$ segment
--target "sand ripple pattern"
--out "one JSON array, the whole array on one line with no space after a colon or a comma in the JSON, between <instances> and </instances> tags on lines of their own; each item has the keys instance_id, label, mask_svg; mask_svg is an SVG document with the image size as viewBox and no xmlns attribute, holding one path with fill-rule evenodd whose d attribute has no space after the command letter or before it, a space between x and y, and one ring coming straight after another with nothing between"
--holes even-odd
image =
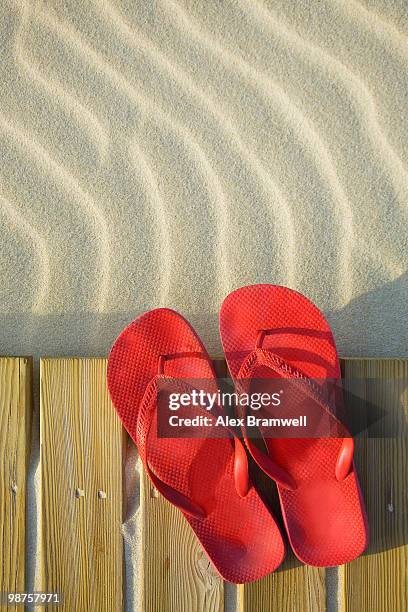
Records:
<instances>
[{"instance_id":1,"label":"sand ripple pattern","mask_svg":"<svg viewBox=\"0 0 408 612\"><path fill-rule=\"evenodd\" d=\"M269 2L160 0L136 3L121 0L92 0L83 3L9 0L1 6L0 141L1 145L0 194L2 288L0 313L20 312L46 316L58 313L135 313L164 304L197 318L202 313L216 313L225 293L247 282L277 282L305 292L325 310L339 310L359 296L398 278L407 270L408 123L405 119L408 97L408 36L404 16L391 15L375 0L376 10L357 0L312 0L308 3Z\"/></svg>"}]
</instances>

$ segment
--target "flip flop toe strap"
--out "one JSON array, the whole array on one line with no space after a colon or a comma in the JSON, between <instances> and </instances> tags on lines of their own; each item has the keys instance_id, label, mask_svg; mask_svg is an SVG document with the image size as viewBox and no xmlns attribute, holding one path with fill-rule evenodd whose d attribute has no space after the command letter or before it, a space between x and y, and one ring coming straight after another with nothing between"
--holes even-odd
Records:
<instances>
[{"instance_id":1,"label":"flip flop toe strap","mask_svg":"<svg viewBox=\"0 0 408 612\"><path fill-rule=\"evenodd\" d=\"M247 386L248 381L252 376L257 366L265 366L283 378L300 380L299 388L300 393L307 395L327 412L335 421L343 433L348 433L345 427L336 416L335 408L324 398L318 385L297 368L278 355L266 349L258 348L248 354L242 363L237 377L239 386L243 389ZM292 490L296 488L296 484L290 474L254 445L247 435L244 428L244 435L245 441L255 461L272 479L285 488ZM353 467L354 440L349 436L344 436L336 463L335 474L337 480L342 482L348 475Z\"/></svg>"},{"instance_id":2,"label":"flip flop toe strap","mask_svg":"<svg viewBox=\"0 0 408 612\"><path fill-rule=\"evenodd\" d=\"M165 498L184 512L193 517L203 519L207 514L201 506L160 479L153 471L148 460L147 442L154 415L157 410L157 400L160 384L169 380L164 374L158 374L151 380L146 389L141 403L136 426L136 440L141 460L149 476L155 487ZM234 468L233 472L236 491L240 497L246 497L251 485L249 478L248 458L243 443L229 430L234 439ZM191 386L179 380L176 385L184 392L191 392Z\"/></svg>"},{"instance_id":3,"label":"flip flop toe strap","mask_svg":"<svg viewBox=\"0 0 408 612\"><path fill-rule=\"evenodd\" d=\"M161 480L153 471L149 463L147 453L147 442L154 415L157 409L157 395L159 388L159 380L166 380L165 376L159 374L154 377L148 385L141 403L137 424L136 436L137 445L142 462L152 482L157 490L169 501L174 505L187 514L198 519L204 519L207 515L206 511L198 504L182 493Z\"/></svg>"}]
</instances>

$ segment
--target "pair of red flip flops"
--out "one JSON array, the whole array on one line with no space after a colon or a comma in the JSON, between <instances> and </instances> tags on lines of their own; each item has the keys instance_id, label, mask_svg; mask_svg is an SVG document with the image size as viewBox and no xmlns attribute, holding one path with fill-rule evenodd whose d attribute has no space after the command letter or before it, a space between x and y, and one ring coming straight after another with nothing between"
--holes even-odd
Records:
<instances>
[{"instance_id":1,"label":"pair of red flip flops","mask_svg":"<svg viewBox=\"0 0 408 612\"><path fill-rule=\"evenodd\" d=\"M212 363L200 339L186 320L173 310L162 308L145 313L129 325L114 343L108 362L108 386L113 403L126 429L136 444L145 468L158 491L181 510L218 571L225 580L237 583L254 581L275 570L283 562L285 547L280 528L255 487L248 479L248 464L243 442L238 438L164 438L157 435L157 392L162 378L211 380L216 385ZM266 439L264 452L245 437L246 446L259 467L276 482L285 526L291 546L300 561L315 566L335 566L351 561L363 552L367 544L367 520L353 460L353 442L351 437ZM220 332L229 370L235 383L252 378L299 378L303 380L330 379L339 380L341 376L335 342L329 326L319 309L302 295L285 287L269 285L255 285L236 290L225 299L220 312Z\"/></svg>"}]
</instances>

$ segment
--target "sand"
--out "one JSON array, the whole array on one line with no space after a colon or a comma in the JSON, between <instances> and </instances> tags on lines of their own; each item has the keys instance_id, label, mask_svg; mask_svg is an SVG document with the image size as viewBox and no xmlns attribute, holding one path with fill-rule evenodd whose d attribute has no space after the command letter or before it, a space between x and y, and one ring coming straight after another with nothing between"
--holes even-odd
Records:
<instances>
[{"instance_id":1,"label":"sand","mask_svg":"<svg viewBox=\"0 0 408 612\"><path fill-rule=\"evenodd\" d=\"M408 12L405 0L250 0L191 0L22 2L2 0L0 24L0 237L0 350L1 354L64 355L104 355L123 326L144 310L159 306L175 307L191 320L212 354L221 352L216 317L223 297L234 288L254 282L282 283L305 293L328 315L342 356L407 356L408 168ZM133 450L128 459L129 515L123 529L127 543L128 609L132 611L137 594L137 483ZM35 441L31 471L29 579L34 585L37 535L35 482L38 445ZM38 440L38 411L33 433Z\"/></svg>"}]
</instances>

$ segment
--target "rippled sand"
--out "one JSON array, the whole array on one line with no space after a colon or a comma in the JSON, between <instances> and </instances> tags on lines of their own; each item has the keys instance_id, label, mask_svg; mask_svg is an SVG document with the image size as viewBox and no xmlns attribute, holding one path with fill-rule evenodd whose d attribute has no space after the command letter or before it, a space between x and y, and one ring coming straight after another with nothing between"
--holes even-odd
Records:
<instances>
[{"instance_id":1,"label":"rippled sand","mask_svg":"<svg viewBox=\"0 0 408 612\"><path fill-rule=\"evenodd\" d=\"M224 295L240 285L257 282L283 283L306 293L329 315L342 355L406 356L408 352L407 302L408 140L408 12L405 0L278 0L190 1L186 0L23 2L6 0L1 4L0 37L0 239L0 354L104 355L121 327L145 309L160 306L174 307L191 319L212 353L219 351L217 313Z\"/></svg>"}]
</instances>

